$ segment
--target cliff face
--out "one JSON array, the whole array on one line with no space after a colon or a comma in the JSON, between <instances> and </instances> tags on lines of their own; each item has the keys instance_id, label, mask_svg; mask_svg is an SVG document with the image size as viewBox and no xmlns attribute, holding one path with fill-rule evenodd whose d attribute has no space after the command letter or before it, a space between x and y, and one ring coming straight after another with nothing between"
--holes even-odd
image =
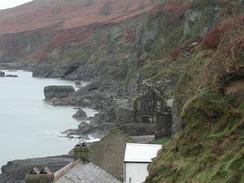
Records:
<instances>
[{"instance_id":1,"label":"cliff face","mask_svg":"<svg viewBox=\"0 0 244 183\"><path fill-rule=\"evenodd\" d=\"M0 46L1 50L0 55L0 61L9 62L37 61L42 60L47 61L48 54L57 55L57 50L53 50L56 48L64 47L68 48L76 46L86 44L86 40L91 37L93 30L103 25L117 23L148 11L152 8L154 1L148 0L144 0L140 1L132 0L119 1L113 0L73 0L69 1L59 0L36 0L15 8L0 11L0 38ZM77 58L70 58L71 61Z\"/></svg>"},{"instance_id":2,"label":"cliff face","mask_svg":"<svg viewBox=\"0 0 244 183\"><path fill-rule=\"evenodd\" d=\"M244 72L243 68L244 34L243 1L185 1L179 4L175 1L169 1L161 7L164 10L170 7L175 8L185 6L187 10L182 14L176 15L177 10L169 16L164 11L155 16L164 21L163 25L168 25L160 30L167 30L160 33L152 44L154 48L149 57L148 63L140 69L142 73L155 74L152 76L148 76L149 80L156 82L161 82L167 88L166 92L175 99L176 105L183 129L175 135L169 143L167 143L149 167L149 176L146 182L150 183L159 182L203 182L244 182L243 172L244 156L243 142L244 118L243 104ZM169 19L176 17L171 23ZM168 52L168 57L164 54Z\"/></svg>"},{"instance_id":3,"label":"cliff face","mask_svg":"<svg viewBox=\"0 0 244 183\"><path fill-rule=\"evenodd\" d=\"M138 1L134 0L126 0L122 1L110 0L72 0L68 1L62 0L35 0L31 2L11 9L9 9L0 11L0 24L5 26L1 26L0 30L0 34L23 32L34 30L55 25L55 29L67 29L90 25L92 24L105 23L121 20L139 13L144 11L148 9L153 6L153 1L145 0Z\"/></svg>"},{"instance_id":4,"label":"cliff face","mask_svg":"<svg viewBox=\"0 0 244 183\"><path fill-rule=\"evenodd\" d=\"M244 103L243 89L244 85L244 61L244 2L240 0L166 0L158 2L147 2L140 4L140 10L132 11L130 15L112 13L108 15L107 9L116 9L107 4L105 0L103 6L97 1L90 1L89 6L98 7L98 14L95 22L86 23L91 17L85 18L74 16L68 20L60 20L51 25L36 29L23 32L2 35L0 39L0 60L5 61L35 62L41 65L49 64L49 71L57 76L57 67L69 71L61 77L69 79L79 79L99 77L105 80L118 80L130 95L136 95L138 85L149 85L157 87L164 92L165 97L174 100L173 111L174 120L173 125L178 132L162 150L149 168L150 173L146 182L150 183L159 182L242 182L244 178L242 174L244 165L243 148L244 113L243 109ZM128 7L130 2L138 7L138 1L127 0ZM120 1L111 1L117 8ZM183 125L182 131L177 130ZM90 8L84 8L87 12ZM101 22L99 17L104 18Z\"/></svg>"}]
</instances>

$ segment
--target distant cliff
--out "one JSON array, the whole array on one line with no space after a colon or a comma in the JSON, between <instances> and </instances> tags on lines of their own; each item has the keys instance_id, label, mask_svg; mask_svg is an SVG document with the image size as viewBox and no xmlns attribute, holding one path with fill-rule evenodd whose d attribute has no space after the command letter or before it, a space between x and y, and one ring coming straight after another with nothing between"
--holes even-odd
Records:
<instances>
[{"instance_id":1,"label":"distant cliff","mask_svg":"<svg viewBox=\"0 0 244 183\"><path fill-rule=\"evenodd\" d=\"M57 55L55 48L59 49L61 47L73 47L83 43L92 36L92 31L101 25L117 23L148 11L153 7L155 1L149 0L127 0L123 1L109 0L72 0L68 1L62 0L36 0L14 8L0 11L0 46L1 50L0 55L0 61L10 62L19 61L23 62L28 60L35 61L47 59L48 54L53 55ZM70 57L71 61L76 58Z\"/></svg>"}]
</instances>

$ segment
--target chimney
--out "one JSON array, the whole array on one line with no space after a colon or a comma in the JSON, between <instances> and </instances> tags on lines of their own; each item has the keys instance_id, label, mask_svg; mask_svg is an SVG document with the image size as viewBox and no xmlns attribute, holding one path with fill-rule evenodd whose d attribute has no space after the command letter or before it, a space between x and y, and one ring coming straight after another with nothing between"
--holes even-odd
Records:
<instances>
[{"instance_id":1,"label":"chimney","mask_svg":"<svg viewBox=\"0 0 244 183\"><path fill-rule=\"evenodd\" d=\"M25 180L26 183L53 183L54 181L54 174L49 170L50 169L46 167L40 170L38 168L34 168L26 175Z\"/></svg>"},{"instance_id":2,"label":"chimney","mask_svg":"<svg viewBox=\"0 0 244 183\"><path fill-rule=\"evenodd\" d=\"M79 159L83 161L84 162L88 162L89 160L89 153L88 146L86 142L82 142L81 144L77 144L74 149L74 159L77 160Z\"/></svg>"}]
</instances>

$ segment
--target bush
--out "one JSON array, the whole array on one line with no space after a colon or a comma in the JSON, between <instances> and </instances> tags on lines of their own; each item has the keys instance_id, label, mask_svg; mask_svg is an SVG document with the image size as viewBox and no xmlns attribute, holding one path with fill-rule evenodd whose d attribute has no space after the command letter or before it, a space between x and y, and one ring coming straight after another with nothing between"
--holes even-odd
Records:
<instances>
[{"instance_id":1,"label":"bush","mask_svg":"<svg viewBox=\"0 0 244 183\"><path fill-rule=\"evenodd\" d=\"M174 48L173 48L170 53L171 60L175 61L179 56L181 52L181 49L178 47Z\"/></svg>"},{"instance_id":2,"label":"bush","mask_svg":"<svg viewBox=\"0 0 244 183\"><path fill-rule=\"evenodd\" d=\"M224 28L216 27L210 31L208 35L203 41L203 47L209 49L216 49L218 46L225 32L225 29Z\"/></svg>"}]
</instances>

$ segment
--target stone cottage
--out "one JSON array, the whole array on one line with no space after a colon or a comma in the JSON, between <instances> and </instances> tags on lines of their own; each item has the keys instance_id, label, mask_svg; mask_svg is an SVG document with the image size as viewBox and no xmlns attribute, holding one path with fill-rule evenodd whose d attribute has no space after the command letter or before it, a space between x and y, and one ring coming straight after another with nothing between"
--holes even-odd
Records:
<instances>
[{"instance_id":1,"label":"stone cottage","mask_svg":"<svg viewBox=\"0 0 244 183\"><path fill-rule=\"evenodd\" d=\"M172 117L171 112L168 110L167 105L163 97L158 94L157 93L157 92L152 89L148 89L145 93L137 97L134 101L134 120L138 123L155 123L156 125L156 137L162 137L169 136L171 135Z\"/></svg>"}]
</instances>

